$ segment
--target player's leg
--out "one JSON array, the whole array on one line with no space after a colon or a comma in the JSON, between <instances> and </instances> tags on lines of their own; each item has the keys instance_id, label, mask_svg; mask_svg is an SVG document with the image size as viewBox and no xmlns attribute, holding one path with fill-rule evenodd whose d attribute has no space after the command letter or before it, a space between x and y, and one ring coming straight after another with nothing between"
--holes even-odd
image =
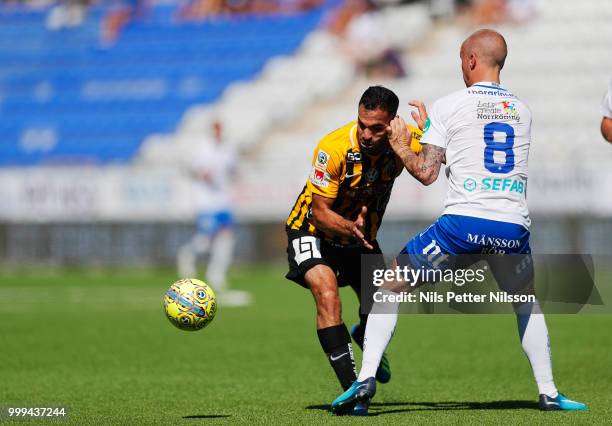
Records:
<instances>
[{"instance_id":1,"label":"player's leg","mask_svg":"<svg viewBox=\"0 0 612 426\"><path fill-rule=\"evenodd\" d=\"M587 408L585 404L570 400L558 391L553 379L552 363L549 334L544 315L537 300L533 302L521 303L514 304L517 322L519 338L523 349L530 363L539 393L540 410L583 410ZM525 245L524 254L518 254L493 257L489 259L491 270L500 288L510 294L518 294L535 295L533 261L529 250L528 236Z\"/></svg>"},{"instance_id":2,"label":"player's leg","mask_svg":"<svg viewBox=\"0 0 612 426\"><path fill-rule=\"evenodd\" d=\"M363 361L357 380L361 382L374 375L386 349L395 331L400 303L393 296L400 292L411 292L424 282L408 283L388 281L380 289L382 303L374 303L370 311L365 332ZM456 245L449 239L445 230L445 221L443 216L431 226L408 242L390 266L390 270L395 270L398 265L403 268L414 269L446 269L453 267L454 259L450 254L457 251Z\"/></svg>"},{"instance_id":3,"label":"player's leg","mask_svg":"<svg viewBox=\"0 0 612 426\"><path fill-rule=\"evenodd\" d=\"M399 306L399 302L393 301L387 301L382 304L373 304L367 318L363 342L363 355L361 368L357 380L361 383L370 377L376 377L379 368L385 356L386 349L395 331L398 317ZM383 286L380 291L383 296L391 296L394 292L389 288ZM394 269L397 265L397 260L393 260L389 269Z\"/></svg>"},{"instance_id":4,"label":"player's leg","mask_svg":"<svg viewBox=\"0 0 612 426\"><path fill-rule=\"evenodd\" d=\"M584 410L588 408L585 404L571 400L557 390L553 377L550 343L547 325L539 304L536 299L536 303L525 303L515 307L520 341L526 355L529 360L539 393L539 401L540 409L544 411L563 410Z\"/></svg>"},{"instance_id":5,"label":"player's leg","mask_svg":"<svg viewBox=\"0 0 612 426\"><path fill-rule=\"evenodd\" d=\"M343 389L347 389L356 379L355 364L350 336L341 316L341 304L335 272L328 266L320 264L308 270L305 275L305 280L314 298L317 312L316 322L317 326L317 333L321 346L337 376Z\"/></svg>"},{"instance_id":6,"label":"player's leg","mask_svg":"<svg viewBox=\"0 0 612 426\"><path fill-rule=\"evenodd\" d=\"M232 213L228 211L222 211L215 214L214 233L211 244L209 261L206 273L207 280L216 290L219 303L225 306L245 306L251 304L251 295L248 291L230 289L227 283L227 273L231 264L235 243L235 239L234 232L235 224Z\"/></svg>"},{"instance_id":7,"label":"player's leg","mask_svg":"<svg viewBox=\"0 0 612 426\"><path fill-rule=\"evenodd\" d=\"M375 375L384 353L394 333L397 322L399 303L395 296L400 292L411 291L422 283L417 283L413 286L409 286L405 283L392 281L386 281L379 291L382 302L374 302L369 313L365 331L363 359L357 381L346 391L332 402L332 411L350 403L358 402L354 414L367 414L367 405L376 392ZM455 246L445 238L442 217L437 222L409 241L396 259L391 263L390 270L398 266L417 269L423 267L430 268L434 267L443 269L452 267L452 258L444 253L454 253Z\"/></svg>"},{"instance_id":8,"label":"player's leg","mask_svg":"<svg viewBox=\"0 0 612 426\"><path fill-rule=\"evenodd\" d=\"M356 344L363 350L363 344L368 316L372 303L372 296L374 289L371 279L373 275L373 270L386 268L383 255L377 241L373 241L374 250L359 249L347 250L347 255L343 258L338 266L341 285L348 283L357 295L360 304L359 309L359 323L352 325L350 334ZM390 364L386 353L383 353L381 360L376 371L376 380L381 383L388 383L391 378L391 373Z\"/></svg>"},{"instance_id":9,"label":"player's leg","mask_svg":"<svg viewBox=\"0 0 612 426\"><path fill-rule=\"evenodd\" d=\"M179 275L184 278L197 277L197 257L209 251L211 244L211 238L214 233L216 224L214 214L207 212L200 212L197 217L196 224L197 231L190 241L179 248L177 255L177 267Z\"/></svg>"},{"instance_id":10,"label":"player's leg","mask_svg":"<svg viewBox=\"0 0 612 426\"><path fill-rule=\"evenodd\" d=\"M177 255L177 267L179 276L185 278L197 277L197 269L196 265L198 256L207 252L210 246L210 236L198 233L192 237L192 239L179 248Z\"/></svg>"},{"instance_id":11,"label":"player's leg","mask_svg":"<svg viewBox=\"0 0 612 426\"><path fill-rule=\"evenodd\" d=\"M234 248L234 235L233 230L234 224L233 215L228 211L220 211L214 213L211 221L208 225L207 231L212 235L210 254L206 275L211 284L217 289L222 292L226 287L226 275L230 265Z\"/></svg>"},{"instance_id":12,"label":"player's leg","mask_svg":"<svg viewBox=\"0 0 612 426\"><path fill-rule=\"evenodd\" d=\"M524 351L531 365L540 394L556 397L558 392L553 379L551 356L548 331L544 317L538 302L514 304L518 329L519 338ZM534 273L533 262L530 254L515 254L506 254L494 256L486 256L494 277L500 289L512 295L535 295L533 284Z\"/></svg>"},{"instance_id":13,"label":"player's leg","mask_svg":"<svg viewBox=\"0 0 612 426\"><path fill-rule=\"evenodd\" d=\"M356 378L354 357L349 333L341 318L341 304L339 296L336 275L330 265L333 260L333 254L326 245L321 243L320 239L301 231L287 230L288 240L287 252L288 256L289 270L286 277L312 292L315 301L317 313L316 321L317 327L317 333L321 346L327 357L343 389L348 388Z\"/></svg>"},{"instance_id":14,"label":"player's leg","mask_svg":"<svg viewBox=\"0 0 612 426\"><path fill-rule=\"evenodd\" d=\"M394 332L397 321L397 312L399 308L399 303L388 302L383 306L374 303L368 316L365 328L363 343L363 355L361 368L357 380L343 393L334 400L331 405L332 411L336 412L354 404L353 415L367 415L369 403L376 393L376 375L387 347ZM381 291L384 296L393 292L384 288ZM397 262L393 261L391 268L395 266Z\"/></svg>"},{"instance_id":15,"label":"player's leg","mask_svg":"<svg viewBox=\"0 0 612 426\"><path fill-rule=\"evenodd\" d=\"M226 277L232 258L235 243L233 229L230 227L225 227L216 233L212 240L210 255L206 276L210 283L216 289L223 292L226 288Z\"/></svg>"}]
</instances>

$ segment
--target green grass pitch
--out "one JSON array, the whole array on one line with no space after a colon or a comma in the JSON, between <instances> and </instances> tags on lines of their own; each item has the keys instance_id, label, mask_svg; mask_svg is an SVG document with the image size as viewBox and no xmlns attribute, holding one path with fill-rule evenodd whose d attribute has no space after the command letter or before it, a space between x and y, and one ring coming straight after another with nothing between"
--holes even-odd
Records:
<instances>
[{"instance_id":1,"label":"green grass pitch","mask_svg":"<svg viewBox=\"0 0 612 426\"><path fill-rule=\"evenodd\" d=\"M612 380L612 315L548 316L556 381L559 388L571 397L589 404L589 411L540 413L536 404L537 392L527 360L519 346L514 316L403 315L389 350L393 376L391 383L379 387L369 418L336 418L326 410L340 389L316 339L313 298L304 290L283 278L283 267L237 268L230 277L234 287L252 291L256 304L242 309L220 306L214 322L205 330L189 333L175 329L163 315L162 294L176 277L171 270L20 270L0 272L0 406L68 406L70 411L63 424L200 424L204 423L283 424L424 424L473 424L572 424L609 423L612 418L610 387ZM344 317L349 326L357 317L355 298L350 289L343 289Z\"/></svg>"}]
</instances>

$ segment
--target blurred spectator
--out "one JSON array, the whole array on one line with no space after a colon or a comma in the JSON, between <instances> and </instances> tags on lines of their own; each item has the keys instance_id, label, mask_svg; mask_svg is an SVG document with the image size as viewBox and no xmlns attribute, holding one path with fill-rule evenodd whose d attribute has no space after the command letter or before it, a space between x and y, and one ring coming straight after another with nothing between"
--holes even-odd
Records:
<instances>
[{"instance_id":1,"label":"blurred spectator","mask_svg":"<svg viewBox=\"0 0 612 426\"><path fill-rule=\"evenodd\" d=\"M612 143L612 79L609 84L608 90L603 100L601 108L601 112L603 116L601 124L601 131L603 136L607 141Z\"/></svg>"},{"instance_id":2,"label":"blurred spectator","mask_svg":"<svg viewBox=\"0 0 612 426\"><path fill-rule=\"evenodd\" d=\"M475 24L479 25L482 24L488 24L501 23L507 20L506 17L506 0L476 0L472 2L471 16Z\"/></svg>"},{"instance_id":3,"label":"blurred spectator","mask_svg":"<svg viewBox=\"0 0 612 426\"><path fill-rule=\"evenodd\" d=\"M212 16L222 14L234 15L245 14L274 14L283 13L287 14L296 13L317 7L322 4L324 0L191 0L185 6L181 8L178 14L180 20L200 20Z\"/></svg>"},{"instance_id":4,"label":"blurred spectator","mask_svg":"<svg viewBox=\"0 0 612 426\"><path fill-rule=\"evenodd\" d=\"M406 75L401 59L400 53L394 49L388 36L385 20L374 4L369 0L348 0L343 7L338 10L329 25L329 30L340 37L345 51L352 59L359 69L369 77L388 78L398 78Z\"/></svg>"},{"instance_id":5,"label":"blurred spectator","mask_svg":"<svg viewBox=\"0 0 612 426\"><path fill-rule=\"evenodd\" d=\"M117 40L124 26L128 24L132 20L141 17L145 12L148 7L148 0L123 0L118 3L104 16L102 24L102 34L101 36L103 44L107 45L112 44Z\"/></svg>"},{"instance_id":6,"label":"blurred spectator","mask_svg":"<svg viewBox=\"0 0 612 426\"><path fill-rule=\"evenodd\" d=\"M469 11L472 20L476 25L487 24L492 24L509 22L513 22L517 23L525 21L532 17L535 13L535 8L532 0L473 0Z\"/></svg>"},{"instance_id":7,"label":"blurred spectator","mask_svg":"<svg viewBox=\"0 0 612 426\"><path fill-rule=\"evenodd\" d=\"M88 0L62 0L49 11L46 21L46 25L49 30L57 30L63 28L69 28L78 26L82 24L86 17L88 4Z\"/></svg>"},{"instance_id":8,"label":"blurred spectator","mask_svg":"<svg viewBox=\"0 0 612 426\"><path fill-rule=\"evenodd\" d=\"M510 21L517 22L521 22L526 21L532 18L535 14L535 5L533 0L507 0L506 8L508 17Z\"/></svg>"},{"instance_id":9,"label":"blurred spectator","mask_svg":"<svg viewBox=\"0 0 612 426\"><path fill-rule=\"evenodd\" d=\"M26 8L32 10L45 10L56 4L57 0L0 0L0 6L4 9L21 9Z\"/></svg>"},{"instance_id":10,"label":"blurred spectator","mask_svg":"<svg viewBox=\"0 0 612 426\"><path fill-rule=\"evenodd\" d=\"M216 15L223 12L224 0L192 0L178 10L178 18L181 20L200 20L212 15Z\"/></svg>"}]
</instances>

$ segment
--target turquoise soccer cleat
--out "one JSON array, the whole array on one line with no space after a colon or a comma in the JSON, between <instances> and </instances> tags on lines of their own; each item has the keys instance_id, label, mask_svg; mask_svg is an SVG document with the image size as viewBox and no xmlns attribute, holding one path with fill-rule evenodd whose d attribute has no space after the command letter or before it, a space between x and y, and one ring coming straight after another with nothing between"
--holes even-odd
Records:
<instances>
[{"instance_id":1,"label":"turquoise soccer cleat","mask_svg":"<svg viewBox=\"0 0 612 426\"><path fill-rule=\"evenodd\" d=\"M583 403L578 402L571 400L561 393L559 391L557 397L553 398L544 394L540 394L539 399L539 404L540 410L545 411L567 410L580 411L587 409L587 405Z\"/></svg>"},{"instance_id":2,"label":"turquoise soccer cleat","mask_svg":"<svg viewBox=\"0 0 612 426\"><path fill-rule=\"evenodd\" d=\"M391 375L390 364L386 352L384 352L382 357L376 373L376 380L383 384L388 383L391 379ZM356 344L363 350L363 336L359 340L356 332L360 324L354 324L351 328L351 335Z\"/></svg>"},{"instance_id":3,"label":"turquoise soccer cleat","mask_svg":"<svg viewBox=\"0 0 612 426\"><path fill-rule=\"evenodd\" d=\"M334 414L346 414L359 415L363 416L368 414L368 408L370 400L372 399L376 392L376 381L374 377L370 377L361 382L355 381L351 386L351 387L333 401L331 405L331 409ZM353 407L352 410L347 410L347 407Z\"/></svg>"}]
</instances>

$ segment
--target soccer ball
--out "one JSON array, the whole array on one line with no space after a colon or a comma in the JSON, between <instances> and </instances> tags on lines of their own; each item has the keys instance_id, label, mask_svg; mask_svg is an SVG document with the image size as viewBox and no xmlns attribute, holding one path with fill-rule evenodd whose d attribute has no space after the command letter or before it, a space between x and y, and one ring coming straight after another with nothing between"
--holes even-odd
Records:
<instances>
[{"instance_id":1,"label":"soccer ball","mask_svg":"<svg viewBox=\"0 0 612 426\"><path fill-rule=\"evenodd\" d=\"M192 278L179 280L172 284L164 296L164 307L166 315L172 324L182 330L193 331L199 330L207 326L213 319L216 313L217 306L216 297L211 287L202 281Z\"/></svg>"}]
</instances>

